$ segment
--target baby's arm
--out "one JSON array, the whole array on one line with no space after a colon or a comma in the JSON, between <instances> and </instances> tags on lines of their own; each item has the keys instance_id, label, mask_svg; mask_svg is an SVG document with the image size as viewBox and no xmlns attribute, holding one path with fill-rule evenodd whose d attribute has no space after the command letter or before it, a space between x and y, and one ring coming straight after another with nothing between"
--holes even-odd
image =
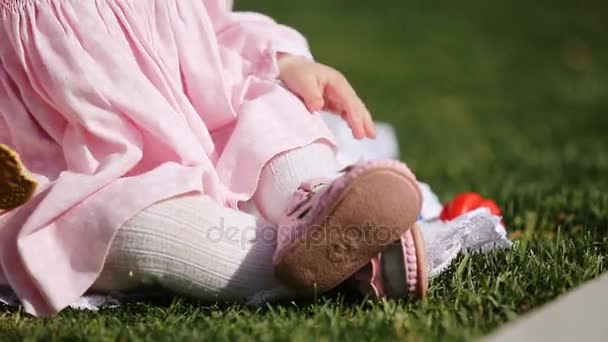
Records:
<instances>
[{"instance_id":1,"label":"baby's arm","mask_svg":"<svg viewBox=\"0 0 608 342\"><path fill-rule=\"evenodd\" d=\"M271 57L276 66L277 58L279 53L301 56L312 60L312 56L306 39L297 31L289 27L279 24L269 17L261 14L248 12L232 12L232 0L204 0L208 12L212 20L219 44L240 53L245 58L253 62L257 61L261 58Z\"/></svg>"},{"instance_id":2,"label":"baby's arm","mask_svg":"<svg viewBox=\"0 0 608 342\"><path fill-rule=\"evenodd\" d=\"M219 44L239 52L244 58L258 63L261 73L264 65L278 66L278 76L289 90L300 97L310 111L325 109L338 114L349 124L355 138L374 138L376 134L372 118L369 112L347 80L341 73L330 67L314 62L306 39L299 33L293 29L277 23L269 17L256 13L232 12L232 1L226 0L205 0L206 6L213 23L218 38ZM265 59L270 59L270 63L263 63Z\"/></svg>"},{"instance_id":3,"label":"baby's arm","mask_svg":"<svg viewBox=\"0 0 608 342\"><path fill-rule=\"evenodd\" d=\"M376 132L373 121L369 112L348 81L341 73L332 68L299 56L287 55L279 56L280 78L288 88L302 99L310 111L316 111L324 109L341 116L348 124L355 138L359 139L368 138L375 138Z\"/></svg>"}]
</instances>

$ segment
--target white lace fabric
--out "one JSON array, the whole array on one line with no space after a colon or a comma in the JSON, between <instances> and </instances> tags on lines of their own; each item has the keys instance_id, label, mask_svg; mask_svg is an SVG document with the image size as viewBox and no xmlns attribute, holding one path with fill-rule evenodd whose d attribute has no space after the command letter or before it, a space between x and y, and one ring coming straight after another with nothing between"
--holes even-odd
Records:
<instances>
[{"instance_id":1,"label":"white lace fabric","mask_svg":"<svg viewBox=\"0 0 608 342\"><path fill-rule=\"evenodd\" d=\"M494 215L486 208L481 208L462 215L454 220L445 222L437 219L419 222L425 242L427 255L427 270L431 278L435 277L448 268L459 253L489 252L497 248L510 248L513 244L507 237L506 230L500 221L500 217Z\"/></svg>"}]
</instances>

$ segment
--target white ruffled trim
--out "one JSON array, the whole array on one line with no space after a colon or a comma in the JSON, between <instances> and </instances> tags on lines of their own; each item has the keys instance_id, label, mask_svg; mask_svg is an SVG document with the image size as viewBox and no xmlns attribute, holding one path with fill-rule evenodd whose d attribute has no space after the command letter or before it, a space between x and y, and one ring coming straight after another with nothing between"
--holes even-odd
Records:
<instances>
[{"instance_id":1,"label":"white ruffled trim","mask_svg":"<svg viewBox=\"0 0 608 342\"><path fill-rule=\"evenodd\" d=\"M506 228L500 223L501 218L492 214L488 208L480 208L462 215L454 220L446 222L437 219L430 221L423 221L419 223L426 246L427 256L427 270L431 278L436 276L443 272L461 252L466 253L480 252L485 253L498 248L510 248L513 244L507 237Z\"/></svg>"}]
</instances>

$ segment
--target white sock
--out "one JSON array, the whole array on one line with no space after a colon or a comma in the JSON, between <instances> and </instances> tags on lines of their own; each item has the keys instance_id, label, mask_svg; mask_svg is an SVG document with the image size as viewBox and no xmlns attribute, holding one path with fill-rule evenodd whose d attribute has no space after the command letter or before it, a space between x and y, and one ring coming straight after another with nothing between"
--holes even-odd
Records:
<instances>
[{"instance_id":1,"label":"white sock","mask_svg":"<svg viewBox=\"0 0 608 342\"><path fill-rule=\"evenodd\" d=\"M144 210L121 227L113 243L102 273L91 289L98 291L121 291L137 289L143 285L158 285L181 294L206 300L239 300L275 294L295 297L294 293L286 289L274 278L271 259L276 247L275 228L256 217L221 206L205 195L188 195L159 202Z\"/></svg>"},{"instance_id":2,"label":"white sock","mask_svg":"<svg viewBox=\"0 0 608 342\"><path fill-rule=\"evenodd\" d=\"M283 153L275 157L263 168L254 198L257 209L270 223L277 224L295 190L299 187L302 182L317 177L324 177L335 178L341 167L336 158L335 152L329 144L317 142L310 145Z\"/></svg>"}]
</instances>

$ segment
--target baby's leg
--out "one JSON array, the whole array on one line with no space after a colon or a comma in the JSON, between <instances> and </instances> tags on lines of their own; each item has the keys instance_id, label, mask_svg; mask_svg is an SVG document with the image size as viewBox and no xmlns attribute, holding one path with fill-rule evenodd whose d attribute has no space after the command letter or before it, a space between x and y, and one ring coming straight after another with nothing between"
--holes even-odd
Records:
<instances>
[{"instance_id":1,"label":"baby's leg","mask_svg":"<svg viewBox=\"0 0 608 342\"><path fill-rule=\"evenodd\" d=\"M323 142L316 142L310 145L283 153L273 158L262 170L257 190L254 196L254 200L257 208L264 217L273 224L277 224L295 190L304 181L319 177L336 177L340 168L333 149L330 145Z\"/></svg>"},{"instance_id":2,"label":"baby's leg","mask_svg":"<svg viewBox=\"0 0 608 342\"><path fill-rule=\"evenodd\" d=\"M121 227L113 243L102 273L91 289L97 291L122 291L136 289L144 285L158 285L181 294L206 300L233 300L246 299L261 293L287 295L295 295L279 285L274 276L271 260L276 247L275 228L253 216L221 206L205 195L192 195L169 199L158 203L144 210Z\"/></svg>"},{"instance_id":3,"label":"baby's leg","mask_svg":"<svg viewBox=\"0 0 608 342\"><path fill-rule=\"evenodd\" d=\"M254 199L261 214L278 227L278 246L272 261L275 268L275 275L284 283L294 288L324 292L338 285L391 245L413 226L420 211L421 199L414 175L404 164L393 160L378 160L359 163L339 172L340 166L331 147L322 143L317 143L284 153L272 159L263 169Z\"/></svg>"}]
</instances>

